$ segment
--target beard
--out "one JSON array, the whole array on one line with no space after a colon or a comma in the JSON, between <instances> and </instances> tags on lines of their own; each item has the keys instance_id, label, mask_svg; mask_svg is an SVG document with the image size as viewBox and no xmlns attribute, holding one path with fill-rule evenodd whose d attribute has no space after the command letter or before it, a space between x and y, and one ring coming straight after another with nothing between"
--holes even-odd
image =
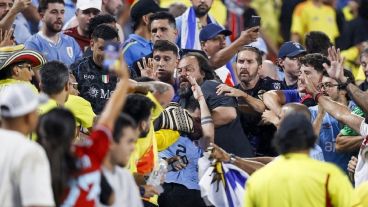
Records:
<instances>
[{"instance_id":1,"label":"beard","mask_svg":"<svg viewBox=\"0 0 368 207\"><path fill-rule=\"evenodd\" d=\"M202 3L204 4L201 4L196 7L194 7L194 10L197 17L202 17L206 15L210 9L211 8L206 5L206 4Z\"/></svg>"},{"instance_id":2,"label":"beard","mask_svg":"<svg viewBox=\"0 0 368 207\"><path fill-rule=\"evenodd\" d=\"M180 98L179 103L179 105L183 107L184 108L186 108L187 102L189 99L193 94L192 90L191 89L191 84L190 84L188 79L184 76L180 76L179 79L179 89L178 94Z\"/></svg>"},{"instance_id":3,"label":"beard","mask_svg":"<svg viewBox=\"0 0 368 207\"><path fill-rule=\"evenodd\" d=\"M45 25L48 31L52 32L53 33L57 33L61 31L63 26L63 22L61 21L57 21L53 23L49 22L46 22ZM61 24L60 28L55 24L57 22L61 23L60 26Z\"/></svg>"}]
</instances>

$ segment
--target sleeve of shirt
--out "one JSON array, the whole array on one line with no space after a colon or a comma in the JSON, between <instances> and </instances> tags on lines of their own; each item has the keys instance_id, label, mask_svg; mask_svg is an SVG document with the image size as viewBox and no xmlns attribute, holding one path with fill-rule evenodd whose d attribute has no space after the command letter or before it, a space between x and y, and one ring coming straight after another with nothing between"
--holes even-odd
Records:
<instances>
[{"instance_id":1,"label":"sleeve of shirt","mask_svg":"<svg viewBox=\"0 0 368 207\"><path fill-rule=\"evenodd\" d=\"M219 83L212 81L205 81L201 86L202 91L207 103L210 110L212 110L218 107L236 107L237 105L236 99L235 98L223 95L217 95L216 92L217 89L216 88L219 84Z\"/></svg>"},{"instance_id":2,"label":"sleeve of shirt","mask_svg":"<svg viewBox=\"0 0 368 207\"><path fill-rule=\"evenodd\" d=\"M99 170L101 166L104 159L109 149L110 140L112 140L112 134L111 130L105 127L100 125L101 126L96 126L88 139L80 149L82 151L84 151L80 154L83 156L88 156L89 158L89 162L87 166L82 166L85 171Z\"/></svg>"},{"instance_id":3,"label":"sleeve of shirt","mask_svg":"<svg viewBox=\"0 0 368 207\"><path fill-rule=\"evenodd\" d=\"M29 49L34 50L40 52L41 52L40 49L36 43L35 38L32 38L35 36L32 36L30 37L25 41L24 46L25 44L25 49Z\"/></svg>"},{"instance_id":4,"label":"sleeve of shirt","mask_svg":"<svg viewBox=\"0 0 368 207\"><path fill-rule=\"evenodd\" d=\"M294 33L298 33L296 34L303 35L304 33L304 28L303 19L302 12L303 14L303 9L302 5L298 5L295 9L292 16L291 32Z\"/></svg>"},{"instance_id":5,"label":"sleeve of shirt","mask_svg":"<svg viewBox=\"0 0 368 207\"><path fill-rule=\"evenodd\" d=\"M158 151L162 151L166 149L176 142L179 138L180 135L179 132L167 129L162 129L160 130L155 132L155 136L157 141L157 145Z\"/></svg>"},{"instance_id":6,"label":"sleeve of shirt","mask_svg":"<svg viewBox=\"0 0 368 207\"><path fill-rule=\"evenodd\" d=\"M91 104L86 100L81 97L77 96L73 96L71 95L68 100L65 104L65 107L71 110L77 120L78 124L82 125L85 128L91 128L93 125L93 121L95 116L96 116L94 112L93 111Z\"/></svg>"},{"instance_id":7,"label":"sleeve of shirt","mask_svg":"<svg viewBox=\"0 0 368 207\"><path fill-rule=\"evenodd\" d=\"M330 174L329 173L330 178L329 179L328 188L328 192L330 196L332 206L337 207L343 207L350 206L352 201L352 197L353 189L351 184L349 180L346 175L344 175L340 169L337 169Z\"/></svg>"},{"instance_id":8,"label":"sleeve of shirt","mask_svg":"<svg viewBox=\"0 0 368 207\"><path fill-rule=\"evenodd\" d=\"M285 100L285 104L288 103L296 102L300 102L300 97L297 90L282 90L283 94L284 92Z\"/></svg>"},{"instance_id":9,"label":"sleeve of shirt","mask_svg":"<svg viewBox=\"0 0 368 207\"><path fill-rule=\"evenodd\" d=\"M179 47L180 49L181 47L180 48L181 42L181 30L182 20L181 16L180 16L176 18L176 26L178 33L177 40L177 44Z\"/></svg>"},{"instance_id":10,"label":"sleeve of shirt","mask_svg":"<svg viewBox=\"0 0 368 207\"><path fill-rule=\"evenodd\" d=\"M49 162L45 152L39 145L28 152L25 156L20 166L20 178L19 182L20 184L19 188L22 200L22 206L55 206L54 201L52 188Z\"/></svg>"}]
</instances>

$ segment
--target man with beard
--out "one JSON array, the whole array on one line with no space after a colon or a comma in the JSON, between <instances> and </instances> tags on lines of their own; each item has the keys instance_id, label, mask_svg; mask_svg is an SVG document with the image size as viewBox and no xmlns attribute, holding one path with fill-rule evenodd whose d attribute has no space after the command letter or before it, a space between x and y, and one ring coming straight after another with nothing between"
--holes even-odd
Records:
<instances>
[{"instance_id":1,"label":"man with beard","mask_svg":"<svg viewBox=\"0 0 368 207\"><path fill-rule=\"evenodd\" d=\"M261 116L265 109L262 99L263 93L270 90L278 90L282 89L282 83L267 77L263 79L259 77L258 71L262 68L262 58L261 53L256 47L244 46L238 53L236 59L236 70L240 83L233 88L223 84L218 87L217 94L223 94L227 96L237 97L238 103L241 110L241 122L245 133L251 141L251 143L254 148L256 155L261 156L274 156L276 155L271 145L271 140L276 129L271 125L263 125L259 126L259 122L261 121Z\"/></svg>"},{"instance_id":2,"label":"man with beard","mask_svg":"<svg viewBox=\"0 0 368 207\"><path fill-rule=\"evenodd\" d=\"M132 70L132 66L134 62L144 57L152 52L152 43L150 42L151 36L150 32L148 28L148 24L149 16L156 12L160 10L160 7L152 0L140 0L132 6L130 15L132 19L133 23L133 27L134 33L129 35L128 39L124 42L123 46L123 51L124 57L127 63L129 68L130 68L131 76L135 77L136 75L134 70Z\"/></svg>"},{"instance_id":3,"label":"man with beard","mask_svg":"<svg viewBox=\"0 0 368 207\"><path fill-rule=\"evenodd\" d=\"M78 83L78 89L80 92L80 96L84 98L90 102L95 113L98 114L101 112L105 104L110 97L114 90L117 82L117 77L109 71L102 68L102 64L104 59L104 47L106 42L118 43L118 35L115 29L110 26L102 24L96 28L92 34L91 39L91 49L93 53L92 56L86 57L76 62L69 67L75 77Z\"/></svg>"},{"instance_id":4,"label":"man with beard","mask_svg":"<svg viewBox=\"0 0 368 207\"><path fill-rule=\"evenodd\" d=\"M330 61L324 56L318 53L314 53L312 54L308 54L300 59L301 65L300 71L298 79L298 89L288 90L274 90L264 93L263 98L265 106L278 116L280 115L282 105L293 102L299 102L305 104L303 105L312 106L316 105L316 103L311 95L307 93L305 86L305 79L303 75L304 74L310 78L312 82L315 87L321 82L324 70L325 70L323 64L330 65Z\"/></svg>"},{"instance_id":5,"label":"man with beard","mask_svg":"<svg viewBox=\"0 0 368 207\"><path fill-rule=\"evenodd\" d=\"M206 54L210 60L213 66L217 68L215 71L220 78L222 82L230 86L234 86L234 84L236 77L232 75L233 71L230 61L239 49L239 48L252 42L256 40L258 36L258 32L256 31L260 28L252 28L241 33L240 37L227 47L226 46L226 37L231 35L233 33L231 31L223 29L222 27L216 24L211 23L204 27L200 32L199 37L201 44L202 49Z\"/></svg>"},{"instance_id":6,"label":"man with beard","mask_svg":"<svg viewBox=\"0 0 368 207\"><path fill-rule=\"evenodd\" d=\"M176 18L176 23L179 34L177 42L180 48L192 49L201 50L201 46L199 36L201 29L208 24L213 23L218 24L214 18L208 14L214 0L191 0L192 6L187 9L184 14Z\"/></svg>"},{"instance_id":7,"label":"man with beard","mask_svg":"<svg viewBox=\"0 0 368 207\"><path fill-rule=\"evenodd\" d=\"M221 83L215 80L213 71L207 59L203 56L197 53L187 53L180 61L177 70L179 78L179 94L180 98L179 103L185 108L187 105L188 98L192 95L192 91L190 89L191 85L186 77L191 76L195 78L197 82L201 87L205 99L207 104L210 109L215 127L215 143L225 150L240 157L249 157L253 156L249 141L243 131L237 109L237 103L234 97L216 94L217 88Z\"/></svg>"},{"instance_id":8,"label":"man with beard","mask_svg":"<svg viewBox=\"0 0 368 207\"><path fill-rule=\"evenodd\" d=\"M82 52L77 42L71 37L64 34L60 32L62 28L63 24L64 16L64 0L47 0L45 1L41 1L38 9L40 14L42 18L43 26L40 31L36 34L30 37L25 43L26 48L38 51L44 55L48 61L57 60L69 66L71 64L82 57Z\"/></svg>"},{"instance_id":9,"label":"man with beard","mask_svg":"<svg viewBox=\"0 0 368 207\"><path fill-rule=\"evenodd\" d=\"M101 9L101 0L91 0L93 1L87 0L78 0L76 5L77 9L76 13L76 17L78 21L78 26L69 29L63 32L66 34L74 38L78 43L80 47L83 52L87 49L90 44L89 30L89 23L92 18L100 13Z\"/></svg>"}]
</instances>

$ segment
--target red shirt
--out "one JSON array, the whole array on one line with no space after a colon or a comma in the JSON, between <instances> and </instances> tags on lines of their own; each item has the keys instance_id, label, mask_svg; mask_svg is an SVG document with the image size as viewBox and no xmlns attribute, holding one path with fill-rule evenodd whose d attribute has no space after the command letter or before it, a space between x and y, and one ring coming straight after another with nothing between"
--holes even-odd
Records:
<instances>
[{"instance_id":1,"label":"red shirt","mask_svg":"<svg viewBox=\"0 0 368 207\"><path fill-rule=\"evenodd\" d=\"M75 155L77 159L77 167L79 168L79 172L74 176L69 185L70 188L67 190L63 200L63 205L68 206L72 206L91 207L95 206L95 202L98 198L101 190L100 187L101 174L100 169L103 161L108 151L109 147L110 140L112 140L112 135L110 130L102 126L97 126L91 134L89 138L84 141L80 144L75 145Z\"/></svg>"},{"instance_id":2,"label":"red shirt","mask_svg":"<svg viewBox=\"0 0 368 207\"><path fill-rule=\"evenodd\" d=\"M85 37L78 34L77 27L75 27L64 31L64 35L65 34L72 37L76 40L80 47L83 52L87 51L86 50L90 45L90 38Z\"/></svg>"}]
</instances>

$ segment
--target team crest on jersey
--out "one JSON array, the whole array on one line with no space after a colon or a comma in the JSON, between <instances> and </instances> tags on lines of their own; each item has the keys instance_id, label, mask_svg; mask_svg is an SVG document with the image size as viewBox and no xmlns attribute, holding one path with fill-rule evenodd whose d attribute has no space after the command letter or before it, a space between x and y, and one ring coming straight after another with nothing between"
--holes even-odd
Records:
<instances>
[{"instance_id":1,"label":"team crest on jersey","mask_svg":"<svg viewBox=\"0 0 368 207\"><path fill-rule=\"evenodd\" d=\"M276 90L280 90L281 88L281 83L277 82L273 83L272 84L274 89Z\"/></svg>"},{"instance_id":2,"label":"team crest on jersey","mask_svg":"<svg viewBox=\"0 0 368 207\"><path fill-rule=\"evenodd\" d=\"M74 57L73 56L73 48L71 47L66 47L67 53L70 58Z\"/></svg>"}]
</instances>

